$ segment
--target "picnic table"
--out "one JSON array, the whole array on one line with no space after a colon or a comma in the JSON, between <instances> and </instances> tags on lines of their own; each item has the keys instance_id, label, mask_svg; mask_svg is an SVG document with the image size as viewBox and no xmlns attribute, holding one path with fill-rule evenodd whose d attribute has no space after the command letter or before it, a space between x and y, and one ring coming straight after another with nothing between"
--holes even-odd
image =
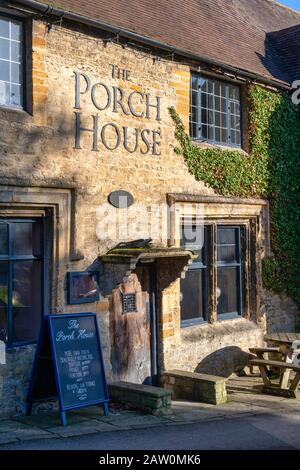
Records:
<instances>
[{"instance_id":1,"label":"picnic table","mask_svg":"<svg viewBox=\"0 0 300 470\"><path fill-rule=\"evenodd\" d=\"M295 359L295 357L299 357L300 351L299 345L300 343L300 333L280 332L282 333L265 334L264 340L268 343L272 343L274 346L263 348L249 348L250 352L256 354L257 358L250 361L251 366L255 365L259 367L264 386L263 390L264 392L293 398L297 397L297 390L300 379L300 361ZM270 377L270 368L276 368L279 372L279 384L272 383ZM267 353L275 353L280 356L279 360L270 360L263 357ZM298 346L299 350L299 355L292 347L295 342L299 342ZM295 372L295 377L290 383L290 376L292 371Z\"/></svg>"},{"instance_id":2,"label":"picnic table","mask_svg":"<svg viewBox=\"0 0 300 470\"><path fill-rule=\"evenodd\" d=\"M290 347L294 341L300 340L300 333L295 333L282 332L278 333L268 334L264 336L264 341L268 343L271 342L279 345L279 349L280 349L284 352Z\"/></svg>"}]
</instances>

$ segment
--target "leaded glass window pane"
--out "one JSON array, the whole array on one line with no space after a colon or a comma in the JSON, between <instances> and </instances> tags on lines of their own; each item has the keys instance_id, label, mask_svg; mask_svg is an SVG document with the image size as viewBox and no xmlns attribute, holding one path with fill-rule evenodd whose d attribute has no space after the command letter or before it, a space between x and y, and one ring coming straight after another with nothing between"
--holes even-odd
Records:
<instances>
[{"instance_id":1,"label":"leaded glass window pane","mask_svg":"<svg viewBox=\"0 0 300 470\"><path fill-rule=\"evenodd\" d=\"M0 220L0 340L5 342L10 346L31 343L37 340L44 308L44 283L43 272L44 268L43 227L42 219L33 220L29 219L15 219L7 218Z\"/></svg>"},{"instance_id":2,"label":"leaded glass window pane","mask_svg":"<svg viewBox=\"0 0 300 470\"><path fill-rule=\"evenodd\" d=\"M21 107L23 99L22 95L23 75L23 55L22 32L23 30L22 23L16 20L4 17L0 17L0 105L8 106Z\"/></svg>"},{"instance_id":3,"label":"leaded glass window pane","mask_svg":"<svg viewBox=\"0 0 300 470\"><path fill-rule=\"evenodd\" d=\"M238 86L225 83L209 78L204 78L198 75L193 75L191 79L191 87L190 132L193 139L201 140L223 145L228 145L240 147L241 143L240 97L240 90Z\"/></svg>"},{"instance_id":4,"label":"leaded glass window pane","mask_svg":"<svg viewBox=\"0 0 300 470\"><path fill-rule=\"evenodd\" d=\"M221 319L231 316L241 315L242 305L242 294L241 277L242 273L241 254L241 231L240 227L232 226L217 226L217 241L216 245L217 251L217 310L218 318Z\"/></svg>"},{"instance_id":5,"label":"leaded glass window pane","mask_svg":"<svg viewBox=\"0 0 300 470\"><path fill-rule=\"evenodd\" d=\"M208 317L209 276L209 263L208 259L209 239L208 227L204 227L200 225L189 223L184 223L181 228L181 246L186 249L196 252L198 256L191 265L188 270L184 279L181 280L181 320L184 325L188 325L192 322L197 321L207 321Z\"/></svg>"}]
</instances>

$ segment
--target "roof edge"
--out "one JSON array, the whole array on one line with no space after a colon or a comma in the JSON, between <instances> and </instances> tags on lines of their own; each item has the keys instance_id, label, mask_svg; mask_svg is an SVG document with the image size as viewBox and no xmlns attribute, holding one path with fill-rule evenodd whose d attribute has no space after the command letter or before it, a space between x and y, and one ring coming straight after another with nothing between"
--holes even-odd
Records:
<instances>
[{"instance_id":1,"label":"roof edge","mask_svg":"<svg viewBox=\"0 0 300 470\"><path fill-rule=\"evenodd\" d=\"M288 6L281 3L276 0L266 0L270 3L276 6L277 7L282 8L291 12L296 13L299 17L300 18L300 12L291 7Z\"/></svg>"},{"instance_id":2,"label":"roof edge","mask_svg":"<svg viewBox=\"0 0 300 470\"><path fill-rule=\"evenodd\" d=\"M243 69L241 69L208 57L192 53L186 50L174 47L170 45L151 38L147 36L144 36L129 30L81 15L68 10L64 10L53 6L47 3L42 3L35 0L13 0L6 2L6 7L14 8L19 7L27 8L31 12L37 12L46 17L52 16L93 27L100 30L113 33L125 39L130 39L137 43L145 44L156 49L166 51L180 57L184 57L188 59L206 63L213 66L219 67L234 74L239 74L244 77L254 81L280 89L291 90L291 86L289 83L274 79L269 78Z\"/></svg>"}]
</instances>

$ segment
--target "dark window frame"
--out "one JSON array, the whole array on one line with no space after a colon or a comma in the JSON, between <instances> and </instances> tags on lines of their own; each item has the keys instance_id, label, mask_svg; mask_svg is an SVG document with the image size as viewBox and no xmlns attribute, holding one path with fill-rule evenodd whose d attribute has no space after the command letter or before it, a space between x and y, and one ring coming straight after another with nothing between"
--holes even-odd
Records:
<instances>
[{"instance_id":1,"label":"dark window frame","mask_svg":"<svg viewBox=\"0 0 300 470\"><path fill-rule=\"evenodd\" d=\"M22 61L21 65L22 69L22 99L20 105L15 105L9 104L10 105L0 104L0 110L23 111L32 114L33 109L32 108L32 19L22 14L18 14L14 13L13 16L9 11L0 9L0 17L21 23L22 27L21 45L22 57Z\"/></svg>"},{"instance_id":2,"label":"dark window frame","mask_svg":"<svg viewBox=\"0 0 300 470\"><path fill-rule=\"evenodd\" d=\"M190 85L190 112L189 119L190 135L193 141L205 142L216 145L226 146L239 149L243 146L242 124L243 114L243 92L242 87L238 84L197 73L192 73ZM233 142L232 139L234 129L231 126L231 119L233 115L238 119L240 124L237 133L239 137L239 142ZM219 126L216 125L216 117L217 113L222 119L222 115L226 116L226 127L221 126L221 120ZM202 92L202 88L201 81L206 81L207 85L211 87L213 91L209 92ZM221 136L222 130L226 133L226 141L221 139L216 139L216 129L218 128ZM202 94L208 101L210 96L213 103L212 108L206 101L206 107L202 107ZM238 91L238 99L229 97L230 87ZM219 85L221 91L224 86L227 94L225 95L215 93L216 85ZM239 107L239 114L234 114L229 111L232 104ZM226 100L226 111L221 110L221 100ZM215 100L220 98L220 110L216 110ZM206 122L203 123L202 116L203 111L207 116ZM210 138L208 128L210 127L213 133L213 138ZM209 123L211 115L213 118L213 122ZM207 136L204 132L205 127L207 127ZM196 101L196 104L192 102L194 97ZM195 120L192 119L195 114Z\"/></svg>"},{"instance_id":3,"label":"dark window frame","mask_svg":"<svg viewBox=\"0 0 300 470\"><path fill-rule=\"evenodd\" d=\"M47 239L48 227L47 228L48 222L47 217L10 217L0 216L0 223L9 225L13 223L40 223L41 225L40 244L41 254L37 256L33 255L12 255L12 245L13 241L11 232L13 231L8 227L7 234L7 241L8 253L5 255L0 255L0 261L7 262L8 267L7 272L7 297L8 301L7 306L7 327L8 339L6 343L6 348L10 349L27 345L36 344L38 340L38 337L34 340L14 342L13 340L13 301L12 297L13 289L13 269L14 263L18 262L35 260L41 262L41 271L42 275L41 284L41 322L48 309L48 292L47 288L49 277L49 272L48 255L49 243Z\"/></svg>"},{"instance_id":4,"label":"dark window frame","mask_svg":"<svg viewBox=\"0 0 300 470\"><path fill-rule=\"evenodd\" d=\"M206 318L202 317L181 320L181 327L183 328L199 324L208 324L216 321L220 322L233 319L248 317L248 300L246 294L249 284L249 274L245 268L247 245L249 237L249 228L247 223L241 221L230 223L223 220L206 221L204 225L207 234L205 238L207 245L203 251L207 254L207 276L208 274L207 289L205 292L206 298L202 303L207 305L206 313L207 312ZM237 283L237 297L238 311L221 314L217 314L217 276L219 267L234 267L238 270ZM217 256L218 246L217 230L226 228L234 229L238 231L237 242L235 246L237 262L228 263L222 262L218 262ZM201 268L196 261L189 266L188 271ZM182 244L181 247L193 250L192 246Z\"/></svg>"}]
</instances>

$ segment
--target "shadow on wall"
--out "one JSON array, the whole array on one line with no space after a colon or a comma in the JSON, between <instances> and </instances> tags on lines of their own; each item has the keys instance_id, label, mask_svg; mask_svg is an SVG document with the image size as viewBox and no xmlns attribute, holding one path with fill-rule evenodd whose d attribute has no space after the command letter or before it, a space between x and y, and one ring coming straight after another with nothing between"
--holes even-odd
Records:
<instances>
[{"instance_id":1,"label":"shadow on wall","mask_svg":"<svg viewBox=\"0 0 300 470\"><path fill-rule=\"evenodd\" d=\"M244 369L249 363L249 361L252 356L251 354L246 352L235 346L230 346L218 350L210 354L203 359L198 365L195 370L195 372L215 375L223 377L228 377L234 373L241 375Z\"/></svg>"},{"instance_id":2,"label":"shadow on wall","mask_svg":"<svg viewBox=\"0 0 300 470\"><path fill-rule=\"evenodd\" d=\"M69 152L73 150L75 143L75 121L72 109L68 111L63 109L58 109L52 115L47 107L47 103L35 106L33 117L28 113L22 113L4 108L0 110L0 156L3 163L0 170L1 184L20 184L30 186L69 187L74 187L74 173L76 173L76 164L71 169ZM63 164L69 164L68 172ZM61 168L58 164L60 160Z\"/></svg>"}]
</instances>

